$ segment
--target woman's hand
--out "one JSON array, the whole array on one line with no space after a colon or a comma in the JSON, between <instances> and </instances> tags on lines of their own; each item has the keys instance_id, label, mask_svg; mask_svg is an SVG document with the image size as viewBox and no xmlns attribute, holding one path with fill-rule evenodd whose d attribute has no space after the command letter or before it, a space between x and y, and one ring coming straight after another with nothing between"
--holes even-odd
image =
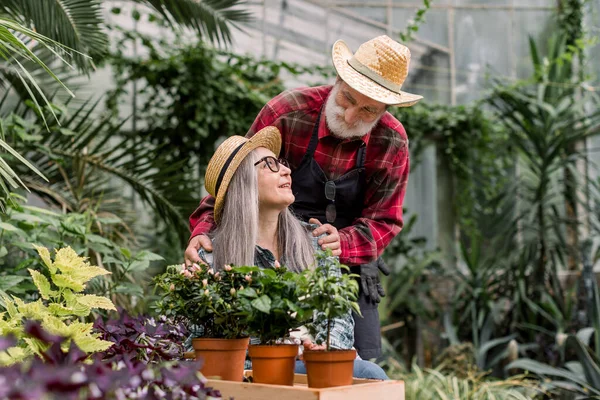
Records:
<instances>
[{"instance_id":1,"label":"woman's hand","mask_svg":"<svg viewBox=\"0 0 600 400\"><path fill-rule=\"evenodd\" d=\"M328 235L318 240L318 244L320 245L323 250L330 249L334 256L341 256L341 246L340 237L337 229L333 226L329 224L322 224L318 219L313 218L309 220L309 223L318 225L320 226L313 231L313 236L317 237L325 233Z\"/></svg>"},{"instance_id":2,"label":"woman's hand","mask_svg":"<svg viewBox=\"0 0 600 400\"><path fill-rule=\"evenodd\" d=\"M310 351L325 351L326 349L326 344L321 344L321 345L314 343L309 339L305 339L302 344L305 351L307 350Z\"/></svg>"}]
</instances>

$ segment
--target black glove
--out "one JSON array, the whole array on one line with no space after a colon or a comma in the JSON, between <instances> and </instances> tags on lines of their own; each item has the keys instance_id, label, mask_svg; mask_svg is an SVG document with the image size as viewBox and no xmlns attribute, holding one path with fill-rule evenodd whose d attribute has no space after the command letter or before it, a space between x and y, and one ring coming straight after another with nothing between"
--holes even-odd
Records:
<instances>
[{"instance_id":1,"label":"black glove","mask_svg":"<svg viewBox=\"0 0 600 400\"><path fill-rule=\"evenodd\" d=\"M373 303L379 303L381 297L385 297L385 293L379 278L379 270L386 276L390 274L390 271L381 257L370 263L361 265L360 272L361 288L366 298Z\"/></svg>"}]
</instances>

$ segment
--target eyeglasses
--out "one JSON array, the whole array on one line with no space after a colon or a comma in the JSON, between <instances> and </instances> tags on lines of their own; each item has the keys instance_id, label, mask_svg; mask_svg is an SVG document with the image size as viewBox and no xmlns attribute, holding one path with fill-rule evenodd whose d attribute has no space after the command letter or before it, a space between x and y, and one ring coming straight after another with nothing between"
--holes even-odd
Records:
<instances>
[{"instance_id":1,"label":"eyeglasses","mask_svg":"<svg viewBox=\"0 0 600 400\"><path fill-rule=\"evenodd\" d=\"M271 156L266 156L261 159L254 164L254 166L255 166L263 162L265 162L268 168L273 172L279 172L280 168L280 164L288 168L289 168L289 163L286 159L282 158L276 159L275 157Z\"/></svg>"},{"instance_id":2,"label":"eyeglasses","mask_svg":"<svg viewBox=\"0 0 600 400\"><path fill-rule=\"evenodd\" d=\"M326 216L327 222L332 223L336 220L336 215L337 215L335 203L336 187L335 182L330 180L325 183L325 195L326 199L330 201L331 203L327 205L326 210Z\"/></svg>"}]
</instances>

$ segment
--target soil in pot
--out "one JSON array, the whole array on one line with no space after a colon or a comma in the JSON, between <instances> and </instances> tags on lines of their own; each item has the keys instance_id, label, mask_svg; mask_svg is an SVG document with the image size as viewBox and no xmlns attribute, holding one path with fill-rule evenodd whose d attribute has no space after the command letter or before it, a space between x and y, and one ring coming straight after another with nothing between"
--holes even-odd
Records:
<instances>
[{"instance_id":1,"label":"soil in pot","mask_svg":"<svg viewBox=\"0 0 600 400\"><path fill-rule=\"evenodd\" d=\"M294 381L295 361L298 354L298 345L288 344L283 344L279 345L251 345L249 348L249 355L252 360L253 381L257 383L285 385L292 386Z\"/></svg>"},{"instance_id":2,"label":"soil in pot","mask_svg":"<svg viewBox=\"0 0 600 400\"><path fill-rule=\"evenodd\" d=\"M223 380L236 381L242 382L243 378L245 357L249 342L249 338L233 339L197 338L192 341L196 356L196 359L203 359L204 363L200 370L205 377L219 377Z\"/></svg>"},{"instance_id":3,"label":"soil in pot","mask_svg":"<svg viewBox=\"0 0 600 400\"><path fill-rule=\"evenodd\" d=\"M352 385L353 379L353 371L354 361L356 357L356 350L350 350L312 351L304 351L303 357L307 372L308 387L313 388L325 388L330 387Z\"/></svg>"}]
</instances>

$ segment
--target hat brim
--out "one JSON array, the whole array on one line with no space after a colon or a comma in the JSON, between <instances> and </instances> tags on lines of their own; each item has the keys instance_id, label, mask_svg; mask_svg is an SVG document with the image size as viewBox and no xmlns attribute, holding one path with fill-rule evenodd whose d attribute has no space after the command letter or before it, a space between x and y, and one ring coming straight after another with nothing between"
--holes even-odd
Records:
<instances>
[{"instance_id":1,"label":"hat brim","mask_svg":"<svg viewBox=\"0 0 600 400\"><path fill-rule=\"evenodd\" d=\"M272 126L267 126L255 134L244 144L233 158L224 175L215 200L214 211L214 217L216 222L220 221L225 200L225 196L227 192L230 181L240 165L247 156L254 150L260 147L264 147L270 150L277 156L281 148L281 135L278 129Z\"/></svg>"},{"instance_id":2,"label":"hat brim","mask_svg":"<svg viewBox=\"0 0 600 400\"><path fill-rule=\"evenodd\" d=\"M424 97L402 91L398 93L385 88L357 71L348 64L348 60L354 55L344 41L339 40L334 43L332 51L332 58L334 66L340 78L351 87L367 97L385 104L401 107L408 107L414 105Z\"/></svg>"}]
</instances>

